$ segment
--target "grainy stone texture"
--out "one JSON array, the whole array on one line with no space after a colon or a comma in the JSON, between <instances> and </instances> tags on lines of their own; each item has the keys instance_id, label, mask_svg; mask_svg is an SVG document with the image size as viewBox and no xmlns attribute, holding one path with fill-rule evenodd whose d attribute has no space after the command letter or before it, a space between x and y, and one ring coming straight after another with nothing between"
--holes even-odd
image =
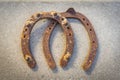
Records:
<instances>
[{"instance_id":1,"label":"grainy stone texture","mask_svg":"<svg viewBox=\"0 0 120 80\"><path fill-rule=\"evenodd\" d=\"M87 80L119 80L120 78L120 25L120 2L50 2L26 2L28 3L22 2L0 2L0 80ZM31 51L33 54L36 60L38 65L37 66L34 70L31 70L27 65L23 57L20 44L20 38L24 23L33 13L37 12L54 10L60 12L66 11L69 7L73 7L76 11L83 13L91 22L93 25L96 32L98 38L99 46L96 59L95 60L94 64L91 69L87 72L85 72L81 69L80 65L81 65L89 49L89 38L87 33L83 25L77 20L73 19L69 19L70 23L71 23L74 33L75 44L74 48L74 52L71 60L67 67L63 69L59 66L59 62L64 50L65 42L65 37L62 30L60 26L56 26L51 38L50 43L51 50L57 64L57 69L53 71L50 70L47 64L43 54L42 44L42 40L43 36L42 35L49 22L50 21L45 19L40 21L39 21L35 26L31 34L30 45L31 43Z\"/></svg>"}]
</instances>

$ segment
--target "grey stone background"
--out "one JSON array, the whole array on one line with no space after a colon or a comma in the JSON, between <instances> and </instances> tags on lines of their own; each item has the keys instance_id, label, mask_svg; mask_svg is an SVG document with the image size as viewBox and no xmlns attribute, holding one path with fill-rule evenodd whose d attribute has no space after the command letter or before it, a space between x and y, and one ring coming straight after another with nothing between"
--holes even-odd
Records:
<instances>
[{"instance_id":1,"label":"grey stone background","mask_svg":"<svg viewBox=\"0 0 120 80\"><path fill-rule=\"evenodd\" d=\"M114 2L116 1L108 2L69 2L65 1L67 2L0 2L0 80L120 80L120 2ZM77 20L73 19L69 19L69 21L72 26L74 33L75 44L74 49L73 55L71 60L67 67L63 69L59 66L59 61L63 53L64 48L65 44L65 37L61 28L59 25L57 25L52 35L52 37L50 41L50 45L52 53L57 64L57 69L53 71L49 69L49 68L44 57L42 46L42 40L43 36L42 35L49 22L49 20L45 19L42 20L37 23L34 28L31 34L30 42L31 46L31 51L33 54L37 62L37 66L35 69L31 70L27 65L23 57L20 44L20 39L22 30L25 22L32 14L36 12L47 11L55 11L62 12L66 11L69 7L73 7L76 11L83 13L91 22L93 25L98 38L99 43L99 47L97 52L97 56L92 67L88 72L84 72L80 66L82 63L85 57L88 52L89 46L89 38L87 33L83 25Z\"/></svg>"}]
</instances>

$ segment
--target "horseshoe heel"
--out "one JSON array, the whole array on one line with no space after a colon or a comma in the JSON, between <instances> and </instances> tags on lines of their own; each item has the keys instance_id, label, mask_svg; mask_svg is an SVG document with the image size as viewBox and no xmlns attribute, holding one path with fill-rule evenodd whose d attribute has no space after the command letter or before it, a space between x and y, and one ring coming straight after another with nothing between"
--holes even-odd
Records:
<instances>
[{"instance_id":1,"label":"horseshoe heel","mask_svg":"<svg viewBox=\"0 0 120 80\"><path fill-rule=\"evenodd\" d=\"M90 40L90 50L87 56L86 57L86 58L82 66L85 71L89 69L91 66L96 55L96 51L98 46L97 38L94 30L92 25L88 19L86 18L88 17L86 17L82 14L78 12L77 12L72 8L70 8L66 11L68 12L65 12L61 13L61 15L67 18L74 18L80 20L84 26L88 33ZM63 58L67 56L68 57L70 56L68 55L63 55L60 61L61 67L63 63L64 65L64 61L63 60L65 59ZM48 36L52 35L51 34L50 32ZM50 27L55 27L53 26L52 26Z\"/></svg>"},{"instance_id":2,"label":"horseshoe heel","mask_svg":"<svg viewBox=\"0 0 120 80\"><path fill-rule=\"evenodd\" d=\"M36 64L36 62L31 53L30 48L29 42L30 40L30 35L33 28L36 22L40 20L41 19L48 18L56 20L62 27L63 30L66 37L66 41L71 42L73 42L73 32L74 31L67 29L72 27L68 24L68 23L66 18L60 15L59 13L55 12L41 12L43 13L38 13L31 16L31 18L26 21L22 34L21 41L21 45L23 53L24 59L25 59L27 63L30 68L34 68ZM49 67L53 69L53 67L54 69L56 65L54 64L54 60L53 60L51 55L49 53L45 53L45 58L46 56L47 61L49 61L48 66L49 64ZM73 47L73 43L70 44L72 45L67 45L66 48ZM70 51L72 51L67 49L65 52L67 55L68 51ZM47 45L44 45L44 49L45 51L47 47L45 46ZM44 34L48 34L47 32ZM70 52L69 52L69 54L72 53ZM71 36L66 36L69 35ZM66 25L67 24L69 25Z\"/></svg>"},{"instance_id":3,"label":"horseshoe heel","mask_svg":"<svg viewBox=\"0 0 120 80\"><path fill-rule=\"evenodd\" d=\"M46 29L44 32L43 39L43 49L45 57L50 68L53 69L56 67L55 62L50 51L49 44L51 34L54 29L57 22L56 21L52 21L52 23L50 23L50 24ZM67 65L68 59L71 57L74 44L73 39L73 32L71 28L71 27L68 22L67 23L65 18L61 18L62 22L62 24L65 26L62 27L66 37L66 42L67 40L66 44L66 48L64 52L64 55L66 55L66 57L64 57L63 62L61 65L62 67L63 65L63 67ZM56 16L54 17L59 18L59 15L57 14L54 15ZM49 54L49 58L48 56Z\"/></svg>"}]
</instances>

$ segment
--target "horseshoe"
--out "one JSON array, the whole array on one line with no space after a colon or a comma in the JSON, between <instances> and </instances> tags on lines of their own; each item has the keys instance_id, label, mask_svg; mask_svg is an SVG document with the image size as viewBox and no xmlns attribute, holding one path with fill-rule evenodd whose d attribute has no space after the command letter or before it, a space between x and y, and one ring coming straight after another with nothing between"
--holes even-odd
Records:
<instances>
[{"instance_id":1,"label":"horseshoe","mask_svg":"<svg viewBox=\"0 0 120 80\"><path fill-rule=\"evenodd\" d=\"M82 14L78 12L76 12L73 8L69 8L66 12L61 13L61 15L67 18L74 18L80 20L84 26L88 33L90 40L90 50L88 54L85 59L83 64L82 67L85 71L89 69L91 66L96 55L96 53L98 45L97 38L94 30L92 25L88 19L86 18L88 17L86 17ZM64 59L65 57L69 58L72 57L68 54L69 55L64 54L63 55L60 61L60 65L63 67L64 67L68 64L66 63L64 63ZM51 25L53 22L52 23L51 22L49 26L51 26L51 30L49 34L47 36L49 36L49 39L52 32L52 30L56 27L54 26L56 25ZM47 45L48 47L48 49L49 49L48 43L49 45L49 41L47 44L44 43L43 45ZM54 23L54 24L58 23L54 21ZM51 52L48 50L48 54L49 53ZM48 29L44 30L47 31L47 30ZM45 36L47 35L43 35ZM49 61L48 62L49 64Z\"/></svg>"},{"instance_id":2,"label":"horseshoe","mask_svg":"<svg viewBox=\"0 0 120 80\"><path fill-rule=\"evenodd\" d=\"M66 18L60 15L59 13L53 11L51 12L47 12L37 13L31 16L30 19L27 20L24 26L23 33L22 31L21 44L22 50L24 58L25 59L27 63L30 68L34 68L36 64L36 62L34 58L31 53L30 48L29 42L30 40L30 35L33 28L36 23L37 22L41 19L47 18L55 20L61 25L63 30L66 37L66 41L71 42L72 42L71 44L65 43L67 44L69 44L65 47L70 49L69 51L68 49L64 52L68 55L69 54L70 56L72 51L73 45L73 30L72 32L71 27ZM51 69L52 67L52 69L56 67L54 60L50 54L49 53L45 53L45 56L49 62L48 64ZM45 42L46 43L48 39L48 36L44 36L46 37L46 40L44 40ZM47 30L45 34L49 34L50 26L47 33ZM45 44L44 46L45 50L47 47ZM68 29L69 28L71 29ZM67 36L68 35L70 36Z\"/></svg>"}]
</instances>

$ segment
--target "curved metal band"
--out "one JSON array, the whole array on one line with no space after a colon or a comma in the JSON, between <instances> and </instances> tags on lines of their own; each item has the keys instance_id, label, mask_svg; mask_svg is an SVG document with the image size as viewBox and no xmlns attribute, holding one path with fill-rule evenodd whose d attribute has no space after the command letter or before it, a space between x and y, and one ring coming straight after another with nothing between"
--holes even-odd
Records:
<instances>
[{"instance_id":1,"label":"curved metal band","mask_svg":"<svg viewBox=\"0 0 120 80\"><path fill-rule=\"evenodd\" d=\"M43 37L43 49L45 57L47 61L48 65L51 69L54 69L56 67L55 62L50 51L49 45L50 37L49 35L51 34L54 28L55 27L52 27L56 25L56 21L53 20L47 28L45 29ZM62 65L63 67L67 65L68 62L70 57L71 57L73 50L74 44L73 37L74 39L73 34L73 32L70 25L68 25L70 24L66 22L65 24L64 22L64 25L65 29L63 29L66 36L66 42L67 40L66 45L66 47L64 53L66 56L64 57ZM57 19L59 15L57 13L56 15ZM52 56L50 58L46 56L49 56L47 55Z\"/></svg>"},{"instance_id":2,"label":"curved metal band","mask_svg":"<svg viewBox=\"0 0 120 80\"><path fill-rule=\"evenodd\" d=\"M74 18L80 20L84 26L88 33L90 40L90 50L87 56L86 57L86 58L82 66L84 70L88 70L91 66L95 57L98 45L97 38L94 30L92 25L88 19L86 18L88 17L86 17L82 14L78 12L74 12L76 11L72 8L70 8L66 11L68 12L65 12L61 13L61 15L67 18ZM63 60L65 56L65 54L64 54L61 59L60 61L60 65L63 66L62 64L65 62ZM51 26L52 30L54 29L55 25L51 25L53 26ZM51 34L50 32L48 36L52 35ZM54 24L58 23L56 22L54 22ZM48 43L49 45L49 42Z\"/></svg>"},{"instance_id":3,"label":"curved metal band","mask_svg":"<svg viewBox=\"0 0 120 80\"><path fill-rule=\"evenodd\" d=\"M66 46L67 48L71 48L71 51L71 52L68 53L71 53L72 51L73 43L73 31L68 29L68 27L71 28L71 26L69 25L66 26L66 24L68 24L67 20L66 18L61 16L59 13L55 12L41 12L43 13L38 13L31 16L31 18L26 21L22 34L21 41L21 45L24 57L27 63L30 68L34 68L36 64L36 62L31 53L30 48L29 42L30 36L30 34L36 22L40 20L40 19L47 18L53 19L57 21L62 27L63 30L66 37L66 39L68 42L72 42L71 44ZM45 57L49 60L48 66L49 64L50 68L54 68L57 66L53 63L55 63L52 57L49 53L45 53ZM48 38L48 36L46 36L46 40L43 41L47 42ZM45 50L47 48L45 44L44 47ZM65 53L67 53L69 50L66 50ZM44 33L46 34L50 33L48 32ZM68 35L70 34L70 36L66 36Z\"/></svg>"}]
</instances>

